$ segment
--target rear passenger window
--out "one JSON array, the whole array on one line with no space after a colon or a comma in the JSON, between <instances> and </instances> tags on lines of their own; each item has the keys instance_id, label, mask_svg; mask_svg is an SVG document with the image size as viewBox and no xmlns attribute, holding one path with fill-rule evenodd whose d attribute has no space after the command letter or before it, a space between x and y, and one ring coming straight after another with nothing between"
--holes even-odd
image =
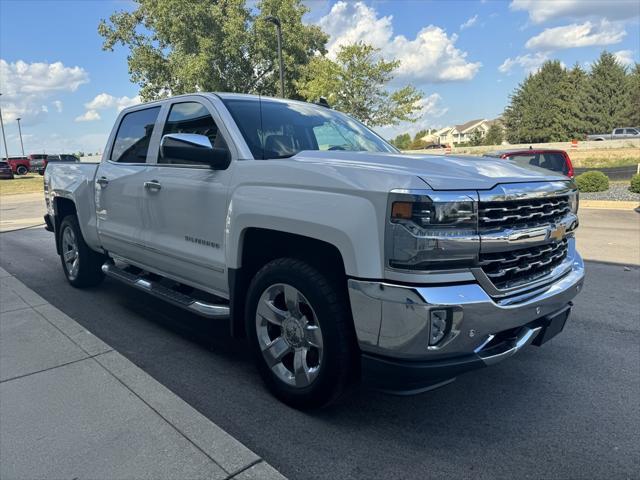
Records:
<instances>
[{"instance_id":1,"label":"rear passenger window","mask_svg":"<svg viewBox=\"0 0 640 480\"><path fill-rule=\"evenodd\" d=\"M138 110L127 114L123 117L117 132L110 158L113 161L123 163L145 163L150 140L156 120L160 110L159 106L142 110Z\"/></svg>"},{"instance_id":2,"label":"rear passenger window","mask_svg":"<svg viewBox=\"0 0 640 480\"><path fill-rule=\"evenodd\" d=\"M170 112L163 131L163 135L179 133L197 134L207 136L213 148L228 149L227 145L214 120L208 110L201 104L197 102L184 102L172 105ZM169 158L159 157L157 163L166 164L192 164L200 166L202 163L194 163L184 159L176 158Z\"/></svg>"},{"instance_id":3,"label":"rear passenger window","mask_svg":"<svg viewBox=\"0 0 640 480\"><path fill-rule=\"evenodd\" d=\"M568 172L567 164L564 156L560 153L544 153L540 155L540 167L556 172L567 174Z\"/></svg>"}]
</instances>

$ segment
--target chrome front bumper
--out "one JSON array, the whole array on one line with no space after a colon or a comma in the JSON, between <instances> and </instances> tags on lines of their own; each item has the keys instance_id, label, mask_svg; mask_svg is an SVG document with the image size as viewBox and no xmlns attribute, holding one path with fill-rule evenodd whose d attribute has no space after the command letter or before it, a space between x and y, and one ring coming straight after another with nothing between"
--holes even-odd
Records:
<instances>
[{"instance_id":1,"label":"chrome front bumper","mask_svg":"<svg viewBox=\"0 0 640 480\"><path fill-rule=\"evenodd\" d=\"M363 353L392 360L425 361L437 362L470 355L486 364L492 364L512 355L535 339L538 332L524 326L565 309L582 288L584 277L584 262L575 249L575 240L571 239L570 251L567 259L570 268L566 274L549 284L527 292L500 299L492 297L477 283L471 283L436 286L409 286L349 279L348 286L355 327L360 347ZM437 347L428 347L430 310L448 308L453 311L450 331ZM496 334L521 327L521 338L495 358L486 356L482 350Z\"/></svg>"}]
</instances>

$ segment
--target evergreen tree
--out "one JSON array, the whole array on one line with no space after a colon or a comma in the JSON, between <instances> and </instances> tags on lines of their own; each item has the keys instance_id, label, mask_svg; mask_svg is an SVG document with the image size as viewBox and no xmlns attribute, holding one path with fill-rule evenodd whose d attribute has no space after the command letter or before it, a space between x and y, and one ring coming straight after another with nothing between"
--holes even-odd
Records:
<instances>
[{"instance_id":1,"label":"evergreen tree","mask_svg":"<svg viewBox=\"0 0 640 480\"><path fill-rule=\"evenodd\" d=\"M559 103L564 105L563 111L564 115L563 120L564 126L563 130L567 137L566 140L577 139L582 139L591 132L592 127L587 120L587 110L588 106L587 89L588 75L577 62L569 72L566 79L566 85L561 90L562 99Z\"/></svg>"},{"instance_id":2,"label":"evergreen tree","mask_svg":"<svg viewBox=\"0 0 640 480\"><path fill-rule=\"evenodd\" d=\"M495 120L490 126L485 136L484 141L484 145L501 145L503 141L504 137L504 132L502 126Z\"/></svg>"},{"instance_id":3,"label":"evergreen tree","mask_svg":"<svg viewBox=\"0 0 640 480\"><path fill-rule=\"evenodd\" d=\"M630 100L629 84L627 80L625 67L618 62L613 54L604 51L592 67L587 84L586 102L587 100L586 118L593 133L603 133L610 132L616 127L623 126L624 120L624 113Z\"/></svg>"},{"instance_id":4,"label":"evergreen tree","mask_svg":"<svg viewBox=\"0 0 640 480\"><path fill-rule=\"evenodd\" d=\"M620 126L631 126L640 127L640 64L636 63L627 77L627 87L629 94L629 98L622 115L623 120Z\"/></svg>"},{"instance_id":5,"label":"evergreen tree","mask_svg":"<svg viewBox=\"0 0 640 480\"><path fill-rule=\"evenodd\" d=\"M519 86L511 97L510 105L505 109L503 117L504 123L507 129L507 140L512 143L527 143L557 141L567 140L563 116L567 107L562 90L567 89L568 75L558 60L545 62L537 73L529 75Z\"/></svg>"},{"instance_id":6,"label":"evergreen tree","mask_svg":"<svg viewBox=\"0 0 640 480\"><path fill-rule=\"evenodd\" d=\"M397 148L402 150L404 149L408 149L411 143L411 137L409 133L404 133L406 134L401 134L396 137L392 140L389 142L391 143Z\"/></svg>"}]
</instances>

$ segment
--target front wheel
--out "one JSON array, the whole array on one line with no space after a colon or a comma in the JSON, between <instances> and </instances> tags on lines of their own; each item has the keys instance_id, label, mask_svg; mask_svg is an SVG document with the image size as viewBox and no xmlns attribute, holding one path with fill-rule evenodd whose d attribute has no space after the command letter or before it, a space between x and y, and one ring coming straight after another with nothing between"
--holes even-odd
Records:
<instances>
[{"instance_id":1,"label":"front wheel","mask_svg":"<svg viewBox=\"0 0 640 480\"><path fill-rule=\"evenodd\" d=\"M261 269L252 280L248 293L246 313L246 326L249 339L260 374L271 392L282 401L296 408L315 408L327 405L339 397L355 377L357 366L357 349L346 295L322 273L305 262L294 259L284 258L272 261Z\"/></svg>"},{"instance_id":2,"label":"front wheel","mask_svg":"<svg viewBox=\"0 0 640 480\"><path fill-rule=\"evenodd\" d=\"M16 172L17 174L22 176L27 174L28 173L28 169L26 166L22 165L18 165L16 169Z\"/></svg>"},{"instance_id":3,"label":"front wheel","mask_svg":"<svg viewBox=\"0 0 640 480\"><path fill-rule=\"evenodd\" d=\"M60 256L63 269L66 277L68 281L72 286L80 288L97 285L103 280L104 276L101 268L106 259L105 256L90 249L83 238L77 219L74 215L69 215L62 220L59 230L59 236Z\"/></svg>"}]
</instances>

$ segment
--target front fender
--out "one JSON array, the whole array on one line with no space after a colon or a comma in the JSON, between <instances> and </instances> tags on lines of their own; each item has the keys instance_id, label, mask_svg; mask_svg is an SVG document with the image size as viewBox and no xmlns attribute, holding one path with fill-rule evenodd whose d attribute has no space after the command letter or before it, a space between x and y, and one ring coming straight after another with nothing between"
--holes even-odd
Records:
<instances>
[{"instance_id":1,"label":"front fender","mask_svg":"<svg viewBox=\"0 0 640 480\"><path fill-rule=\"evenodd\" d=\"M384 212L386 205L386 196L382 195L369 197L320 190L300 189L291 187L249 185L237 188L231 196L227 217L225 235L226 254L229 268L241 268L243 234L249 228L261 228L300 235L327 242L338 249L342 257L346 275L363 278L382 278L384 260L382 247L384 235L383 226L377 212Z\"/></svg>"}]
</instances>

